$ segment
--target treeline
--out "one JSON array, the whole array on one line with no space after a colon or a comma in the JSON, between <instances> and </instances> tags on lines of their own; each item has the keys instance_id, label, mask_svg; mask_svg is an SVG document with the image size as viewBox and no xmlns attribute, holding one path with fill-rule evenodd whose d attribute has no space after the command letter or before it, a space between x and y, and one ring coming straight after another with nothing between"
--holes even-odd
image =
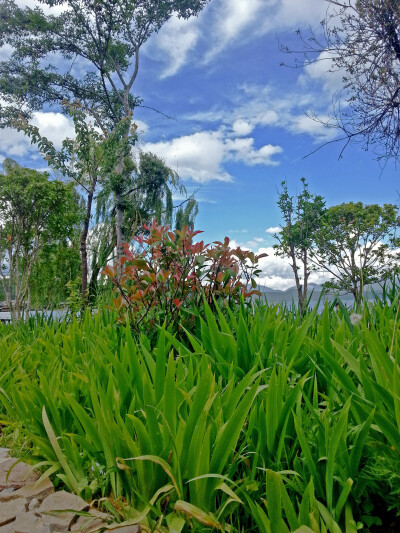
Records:
<instances>
[{"instance_id":1,"label":"treeline","mask_svg":"<svg viewBox=\"0 0 400 533\"><path fill-rule=\"evenodd\" d=\"M352 294L357 305L361 304L364 286L368 284L378 283L399 274L400 240L398 233L400 225L399 207L393 204L380 205L376 204L366 205L360 202L351 202L329 207L323 197L310 192L306 180L302 178L302 191L296 196L290 196L287 182L283 182L278 201L283 220L282 230L274 236L279 242L274 246L277 255L288 258L292 269L297 290L299 305L303 314L306 310L308 302L308 279L313 272L319 272L329 276L330 280L323 284L325 288L341 291Z\"/></svg>"},{"instance_id":2,"label":"treeline","mask_svg":"<svg viewBox=\"0 0 400 533\"><path fill-rule=\"evenodd\" d=\"M20 318L23 309L53 307L70 299L75 308L95 303L104 288L99 283L99 273L116 254L116 232L115 209L110 197L109 185L110 175L106 177L101 176L102 167L98 165L95 187L86 170L76 173L76 180L53 180L48 173L22 167L10 159L5 159L0 177L0 215L1 219L0 244L1 276L3 295L15 318ZM197 210L195 198L190 198L175 210L171 195L178 189L182 195L183 189L178 178L155 154L143 153L131 171L124 193L124 234L134 235L143 229L143 224L155 218L179 228L185 225L192 226ZM101 143L91 146L98 157L101 152Z\"/></svg>"}]
</instances>

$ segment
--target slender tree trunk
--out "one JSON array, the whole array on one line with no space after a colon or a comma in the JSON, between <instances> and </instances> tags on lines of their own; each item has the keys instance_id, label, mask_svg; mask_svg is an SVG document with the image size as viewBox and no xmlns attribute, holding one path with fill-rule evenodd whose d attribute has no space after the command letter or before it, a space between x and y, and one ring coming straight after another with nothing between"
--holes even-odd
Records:
<instances>
[{"instance_id":1,"label":"slender tree trunk","mask_svg":"<svg viewBox=\"0 0 400 533\"><path fill-rule=\"evenodd\" d=\"M89 284L89 297L90 301L94 301L97 292L98 284L98 276L101 270L105 265L107 263L107 259L115 248L116 244L116 239L115 232L111 239L111 243L107 249L101 254L99 256L96 262L92 264L92 269L91 278Z\"/></svg>"},{"instance_id":2,"label":"slender tree trunk","mask_svg":"<svg viewBox=\"0 0 400 533\"><path fill-rule=\"evenodd\" d=\"M123 199L122 190L123 192L123 187L118 187L115 193L116 223L116 237L117 249L116 254L118 266L118 272L119 278L122 274L121 267L119 261L122 257L122 247L126 240L123 229L124 220ZM124 92L123 101L125 117L132 117L132 112L129 106L129 97L130 89L134 80L136 77L138 66L138 56L139 50L136 48L136 68L132 78L130 84L124 86ZM127 155L124 151L120 155L121 158L117 165L116 172L120 177L122 186L124 177L124 160L125 156L129 156L129 152ZM128 139L129 135L129 129L125 132L124 140Z\"/></svg>"},{"instance_id":3,"label":"slender tree trunk","mask_svg":"<svg viewBox=\"0 0 400 533\"><path fill-rule=\"evenodd\" d=\"M125 241L125 237L123 229L124 219L124 213L122 205L122 197L120 193L116 192L115 195L116 217L116 245L117 249L116 254L118 263L122 256L122 251L123 245Z\"/></svg>"},{"instance_id":4,"label":"slender tree trunk","mask_svg":"<svg viewBox=\"0 0 400 533\"><path fill-rule=\"evenodd\" d=\"M306 310L307 303L308 283L308 277L309 273L308 272L307 265L308 257L307 250L304 250L303 257L303 279L304 277L303 286L303 303L302 314L304 314Z\"/></svg>"},{"instance_id":5,"label":"slender tree trunk","mask_svg":"<svg viewBox=\"0 0 400 533\"><path fill-rule=\"evenodd\" d=\"M360 290L359 290L356 282L353 283L353 288L352 292L358 309L361 305L361 294Z\"/></svg>"},{"instance_id":6,"label":"slender tree trunk","mask_svg":"<svg viewBox=\"0 0 400 533\"><path fill-rule=\"evenodd\" d=\"M26 305L24 311L24 319L26 319L29 315L29 313L31 305L31 290L29 282L27 285L27 294Z\"/></svg>"},{"instance_id":7,"label":"slender tree trunk","mask_svg":"<svg viewBox=\"0 0 400 533\"><path fill-rule=\"evenodd\" d=\"M292 249L290 255L293 262L291 266L294 274L297 292L298 296L298 300L300 307L301 312L303 315L304 309L304 297L303 288L299 278L296 257L294 251L294 249Z\"/></svg>"},{"instance_id":8,"label":"slender tree trunk","mask_svg":"<svg viewBox=\"0 0 400 533\"><path fill-rule=\"evenodd\" d=\"M82 277L81 288L82 301L86 304L87 300L88 278L88 270L87 247L87 240L90 222L92 205L94 193L97 181L97 177L94 177L88 195L86 214L84 222L84 225L80 240L81 268L81 273Z\"/></svg>"}]
</instances>

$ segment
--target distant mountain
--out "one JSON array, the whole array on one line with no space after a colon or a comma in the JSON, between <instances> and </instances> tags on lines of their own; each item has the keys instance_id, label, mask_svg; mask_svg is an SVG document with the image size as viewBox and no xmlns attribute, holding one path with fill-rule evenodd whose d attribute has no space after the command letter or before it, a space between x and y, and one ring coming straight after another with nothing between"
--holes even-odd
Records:
<instances>
[{"instance_id":1,"label":"distant mountain","mask_svg":"<svg viewBox=\"0 0 400 533\"><path fill-rule=\"evenodd\" d=\"M272 303L279 303L283 302L290 303L293 301L297 301L297 290L295 286L293 286L285 290L274 289L269 287L258 285L257 288L265 298ZM316 301L320 298L323 288L320 284L310 283L308 286L308 296L311 297L311 301ZM324 293L328 300L332 300L338 295L342 300L353 302L353 296L349 293L333 291L328 291ZM365 293L367 297L372 298L374 293L379 295L382 294L383 290L380 284L376 283L365 286Z\"/></svg>"}]
</instances>

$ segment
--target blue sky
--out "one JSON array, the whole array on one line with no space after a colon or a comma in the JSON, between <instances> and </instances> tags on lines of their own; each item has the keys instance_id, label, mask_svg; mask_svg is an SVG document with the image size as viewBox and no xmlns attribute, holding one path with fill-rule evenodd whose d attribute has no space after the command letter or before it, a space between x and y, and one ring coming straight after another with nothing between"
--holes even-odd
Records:
<instances>
[{"instance_id":1,"label":"blue sky","mask_svg":"<svg viewBox=\"0 0 400 533\"><path fill-rule=\"evenodd\" d=\"M199 17L186 21L171 19L143 48L139 73L134 89L144 100L144 104L172 117L168 118L144 108L137 109L134 117L140 129L140 149L157 153L180 175L189 192L196 190L200 208L196 226L204 231L205 241L221 239L226 235L245 247L270 253L263 261L262 283L271 287L286 288L293 285L292 274L287 262L273 256L271 229L280 225L280 214L276 205L280 183L286 179L293 194L300 190L300 178L305 176L312 192L323 195L329 205L351 201L370 203L398 202L398 172L392 163L382 171L372 152L365 152L356 144L347 148L342 159L338 160L341 144L333 143L308 157L304 157L323 143L333 139L334 132L305 116L307 111L314 111L324 118L329 114L334 94L340 87L341 75L328 73L329 61L321 61L300 69L280 67L282 61L293 62L293 58L280 53L278 40L298 49L300 44L295 35L295 29L313 27L317 32L327 6L323 0L212 0ZM45 163L22 135L11 131L0 131L0 162L6 155L34 168L45 169ZM64 137L74 135L70 120L54 111L35 114L35 122L45 134L59 144ZM311 281L321 281L317 273Z\"/></svg>"}]
</instances>

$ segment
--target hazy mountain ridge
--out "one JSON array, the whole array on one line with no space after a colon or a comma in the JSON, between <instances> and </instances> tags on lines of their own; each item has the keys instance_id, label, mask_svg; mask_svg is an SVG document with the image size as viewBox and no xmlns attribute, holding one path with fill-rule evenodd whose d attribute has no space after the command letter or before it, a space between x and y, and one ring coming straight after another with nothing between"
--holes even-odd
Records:
<instances>
[{"instance_id":1,"label":"hazy mountain ridge","mask_svg":"<svg viewBox=\"0 0 400 533\"><path fill-rule=\"evenodd\" d=\"M293 286L285 290L275 289L265 286L257 285L257 290L261 291L262 297L267 297L267 300L277 303L282 301L289 302L293 300L297 300L297 290L295 286ZM342 291L325 290L324 298L331 300L338 296L343 300L354 300L353 296L349 293ZM320 298L322 290L324 290L322 286L314 283L309 284L308 296L312 301L316 301ZM365 286L365 295L369 298L373 298L373 293L380 295L383 291L382 285L378 283L375 283Z\"/></svg>"}]
</instances>

